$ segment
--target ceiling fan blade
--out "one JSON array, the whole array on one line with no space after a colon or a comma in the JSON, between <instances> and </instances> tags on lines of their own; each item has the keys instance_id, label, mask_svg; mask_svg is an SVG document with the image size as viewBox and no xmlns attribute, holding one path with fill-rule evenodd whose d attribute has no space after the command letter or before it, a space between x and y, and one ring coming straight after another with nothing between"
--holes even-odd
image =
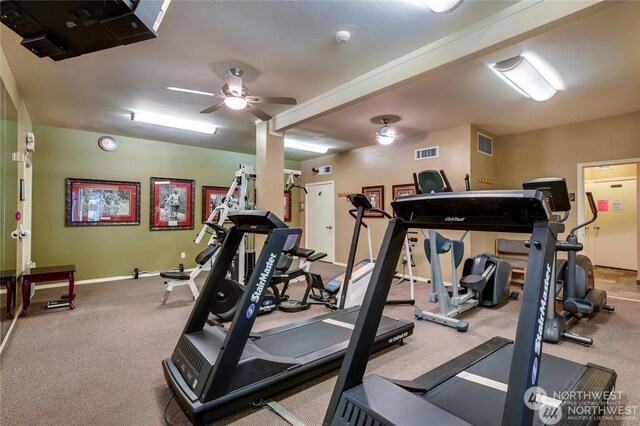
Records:
<instances>
[{"instance_id":1,"label":"ceiling fan blade","mask_svg":"<svg viewBox=\"0 0 640 426\"><path fill-rule=\"evenodd\" d=\"M205 114L214 112L221 108L226 103L222 102L218 104L217 104L205 109L200 112L201 114Z\"/></svg>"},{"instance_id":2,"label":"ceiling fan blade","mask_svg":"<svg viewBox=\"0 0 640 426\"><path fill-rule=\"evenodd\" d=\"M272 117L268 114L251 104L247 104L247 108L251 114L252 114L261 120L266 121L270 120Z\"/></svg>"},{"instance_id":3,"label":"ceiling fan blade","mask_svg":"<svg viewBox=\"0 0 640 426\"><path fill-rule=\"evenodd\" d=\"M233 95L237 96L241 96L242 92L242 77L241 79L242 71L235 69L233 69L228 71L225 75L226 81L230 91ZM237 71L235 73L231 72L235 70Z\"/></svg>"},{"instance_id":4,"label":"ceiling fan blade","mask_svg":"<svg viewBox=\"0 0 640 426\"><path fill-rule=\"evenodd\" d=\"M283 104L290 105L296 105L297 103L296 99L291 97L277 97L255 96L247 96L245 97L248 102L259 103Z\"/></svg>"}]
</instances>

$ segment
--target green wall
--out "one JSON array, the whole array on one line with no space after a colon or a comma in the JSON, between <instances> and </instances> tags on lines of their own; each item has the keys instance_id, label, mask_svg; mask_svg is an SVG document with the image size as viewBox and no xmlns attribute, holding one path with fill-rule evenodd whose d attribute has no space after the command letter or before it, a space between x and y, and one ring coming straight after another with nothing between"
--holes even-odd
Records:
<instances>
[{"instance_id":1,"label":"green wall","mask_svg":"<svg viewBox=\"0 0 640 426\"><path fill-rule=\"evenodd\" d=\"M251 155L117 136L118 148L110 153L98 149L97 140L103 134L39 125L34 128L37 142L34 156L33 191L32 259L39 266L73 264L77 266L76 279L91 279L129 274L137 267L142 271L155 271L169 269L183 262L187 268L195 266L194 258L204 247L204 242L197 246L193 241L201 227L202 186L229 186L239 164L255 164L255 156ZM141 224L136 226L99 226L65 227L65 178L88 178L141 182ZM150 180L151 176L173 178L196 179L194 222L194 230L149 231ZM299 226L298 203L301 195L294 191L291 226ZM285 161L285 168L300 169L300 162ZM180 259L181 252L186 252L186 259Z\"/></svg>"}]
</instances>

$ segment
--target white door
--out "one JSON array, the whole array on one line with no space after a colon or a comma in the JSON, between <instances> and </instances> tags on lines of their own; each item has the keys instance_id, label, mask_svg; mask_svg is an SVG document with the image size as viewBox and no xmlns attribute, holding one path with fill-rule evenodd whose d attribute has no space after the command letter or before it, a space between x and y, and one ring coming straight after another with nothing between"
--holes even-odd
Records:
<instances>
[{"instance_id":1,"label":"white door","mask_svg":"<svg viewBox=\"0 0 640 426\"><path fill-rule=\"evenodd\" d=\"M334 215L334 181L329 182L313 183L305 186L308 194L306 195L305 226L306 238L305 246L318 252L323 252L328 255L323 260L330 262L335 262L335 237L334 230L335 226Z\"/></svg>"},{"instance_id":2,"label":"white door","mask_svg":"<svg viewBox=\"0 0 640 426\"><path fill-rule=\"evenodd\" d=\"M637 188L636 179L624 179L622 180L592 181L586 183L586 190L592 192L598 209L598 218L590 227L590 239L593 243L593 256L594 264L601 266L632 270L637 270Z\"/></svg>"}]
</instances>

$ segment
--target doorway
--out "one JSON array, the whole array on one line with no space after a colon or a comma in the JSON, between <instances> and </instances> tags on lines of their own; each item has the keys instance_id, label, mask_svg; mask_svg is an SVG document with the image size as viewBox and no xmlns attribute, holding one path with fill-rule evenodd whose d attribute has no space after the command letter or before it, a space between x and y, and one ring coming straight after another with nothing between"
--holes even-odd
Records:
<instances>
[{"instance_id":1,"label":"doorway","mask_svg":"<svg viewBox=\"0 0 640 426\"><path fill-rule=\"evenodd\" d=\"M326 182L312 183L305 185L307 191L306 200L305 228L306 236L306 246L313 249L317 252L323 252L327 254L325 261L331 262L335 262L335 219L334 215L335 209L334 202L335 198L334 185L333 181Z\"/></svg>"},{"instance_id":2,"label":"doorway","mask_svg":"<svg viewBox=\"0 0 640 426\"><path fill-rule=\"evenodd\" d=\"M592 192L598 213L598 218L594 223L582 230L585 252L595 265L602 267L638 271L638 186L640 159L631 159L604 163L578 164L578 192L576 196L578 203L578 222L580 223L592 216L585 197L580 197L587 191Z\"/></svg>"}]
</instances>

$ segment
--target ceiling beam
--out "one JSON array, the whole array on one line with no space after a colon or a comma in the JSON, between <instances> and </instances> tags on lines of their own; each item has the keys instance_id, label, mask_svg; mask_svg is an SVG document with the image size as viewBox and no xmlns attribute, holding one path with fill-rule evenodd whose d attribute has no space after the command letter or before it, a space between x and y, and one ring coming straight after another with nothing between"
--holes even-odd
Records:
<instances>
[{"instance_id":1,"label":"ceiling beam","mask_svg":"<svg viewBox=\"0 0 640 426\"><path fill-rule=\"evenodd\" d=\"M527 37L546 31L552 26L564 23L566 19L582 16L579 12L589 13L596 10L595 5L604 4L604 0L558 1L550 0L522 0L514 5L457 32L438 40L360 76L331 90L276 115L271 121L269 128L274 132L294 127L369 97L432 73L470 58L481 55L500 48L522 37Z\"/></svg>"}]
</instances>

